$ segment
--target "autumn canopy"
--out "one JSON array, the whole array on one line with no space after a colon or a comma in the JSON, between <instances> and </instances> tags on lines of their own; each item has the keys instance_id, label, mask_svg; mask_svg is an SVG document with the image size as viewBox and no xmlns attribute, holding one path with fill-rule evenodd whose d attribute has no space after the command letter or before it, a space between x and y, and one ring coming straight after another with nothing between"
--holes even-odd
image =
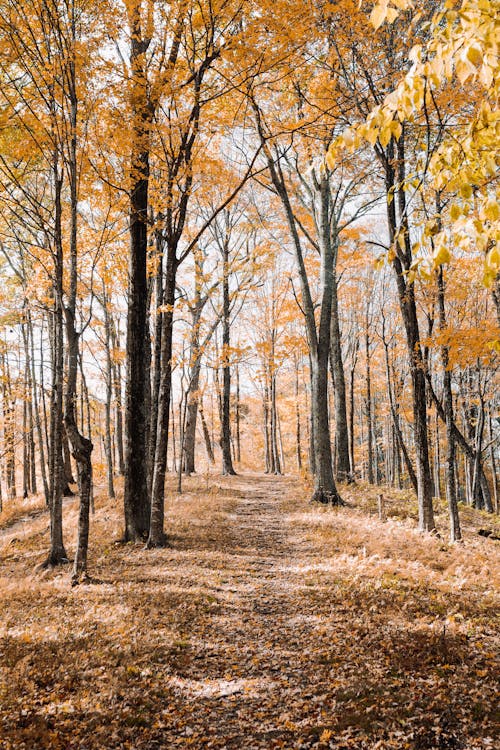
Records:
<instances>
[{"instance_id":1,"label":"autumn canopy","mask_svg":"<svg viewBox=\"0 0 500 750\"><path fill-rule=\"evenodd\" d=\"M76 621L79 597L102 601L91 586L106 585L118 623L116 586L159 583L151 595L167 597L175 643L175 680L192 679L184 669L190 623L200 642L212 637L212 602L230 578L240 610L249 606L230 560L250 544L247 588L264 599L254 625L265 639L267 608L296 606L287 586L303 569L321 571L316 603L297 593L299 616L328 619L328 591L337 612L345 595L354 609L361 590L359 638L380 605L371 585L380 580L386 604L426 620L418 586L441 586L434 573L444 571L438 618L465 607L455 581L470 567L476 599L461 619L488 624L481 585L490 597L488 557L498 537L500 291L499 0L0 0L0 552L22 591L29 575L50 599L65 589ZM389 705L401 689L399 668L377 663L363 721L328 723L318 708L316 746L300 735L296 713L287 734L255 735L255 747L485 748L490 737L489 706L463 718L465 745L450 716L433 735L419 734L410 710L399 737ZM157 696L129 721L126 710L115 738L94 747L140 747L136 727L147 726L144 748L173 747L179 736L195 747L254 747L235 731L225 746L179 728L165 740ZM452 622L438 637L414 636L435 680L465 664L470 628ZM5 727L13 748L72 747L61 724L49 746L48 702L24 727L9 693ZM221 698L264 689L243 673L211 688ZM144 677L152 696L154 671L143 652L135 665L132 638L125 682ZM453 688L474 695L478 670L490 670L475 650L470 674L450 677ZM381 680L395 679L380 720L367 720ZM12 623L29 604L18 600L5 631L7 662L18 663ZM429 571L432 555L449 554L449 562L420 581L410 569L413 544L416 566ZM169 682L173 695L213 700L210 689ZM200 587L188 616L176 599L185 579ZM391 613L383 624L394 639L385 663L405 652ZM330 571L353 564L349 554L359 556L360 579L342 569L335 596ZM351 677L339 667L339 702L351 707ZM36 705L38 689L20 667L18 688ZM183 569L185 552L211 571L199 579ZM331 675L303 695L332 695ZM144 635L155 660L164 642L149 630ZM233 639L242 649L252 637L232 621ZM391 558L389 578L365 555ZM58 718L67 690L58 683L52 698ZM115 631L110 630L102 653L113 662ZM269 638L283 650L279 623L273 620ZM157 617L138 593L140 617ZM127 688L108 686L120 705ZM409 703L419 705L420 675ZM279 567L300 551L296 568ZM349 745L349 727L363 732ZM373 545L380 533L385 552Z\"/></svg>"}]
</instances>

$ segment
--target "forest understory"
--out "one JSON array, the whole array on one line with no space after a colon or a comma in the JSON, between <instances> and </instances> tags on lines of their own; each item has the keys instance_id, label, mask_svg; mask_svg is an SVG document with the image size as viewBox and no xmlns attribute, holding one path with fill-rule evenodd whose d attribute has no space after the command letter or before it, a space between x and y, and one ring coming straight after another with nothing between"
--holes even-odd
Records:
<instances>
[{"instance_id":1,"label":"forest understory","mask_svg":"<svg viewBox=\"0 0 500 750\"><path fill-rule=\"evenodd\" d=\"M464 544L448 545L445 503L437 505L436 521L441 537L416 531L417 506L410 493L385 489L387 521L378 518L377 488L362 485L342 487L345 508L320 507L307 503L308 491L298 479L249 474L232 477L189 477L182 495L176 495L170 478L165 522L170 547L145 552L141 544L120 544L121 500L110 504L105 492L97 490L89 563L90 583L72 587L70 565L41 573L35 568L44 558L49 537L48 515L41 507L17 508L18 516L4 513L0 530L1 594L0 667L0 750L77 750L190 748L336 748L416 750L494 748L496 744L495 706L498 669L498 600L495 593L495 573L498 569L498 518L467 507L462 509ZM64 510L67 550L74 550L78 500L68 498ZM493 532L489 539L477 534L481 528Z\"/></svg>"}]
</instances>

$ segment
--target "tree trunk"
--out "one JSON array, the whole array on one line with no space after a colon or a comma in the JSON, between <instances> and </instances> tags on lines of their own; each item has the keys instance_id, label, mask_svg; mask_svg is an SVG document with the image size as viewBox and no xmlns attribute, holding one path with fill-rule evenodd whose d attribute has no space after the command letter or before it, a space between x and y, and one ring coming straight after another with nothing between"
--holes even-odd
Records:
<instances>
[{"instance_id":1,"label":"tree trunk","mask_svg":"<svg viewBox=\"0 0 500 750\"><path fill-rule=\"evenodd\" d=\"M372 408L371 379L370 354L370 343L368 327L368 308L367 306L365 326L365 356L366 368L365 372L366 382L366 392L365 409L367 425L367 479L370 484L374 484L374 475L373 468L374 464L373 451L373 431Z\"/></svg>"},{"instance_id":2,"label":"tree trunk","mask_svg":"<svg viewBox=\"0 0 500 750\"><path fill-rule=\"evenodd\" d=\"M175 290L177 267L174 250L168 246L167 254L164 298L165 310L162 315L160 379L160 386L158 402L158 419L156 428L155 457L153 472L151 506L151 522L147 548L153 548L166 546L167 541L164 529L164 512L165 478L167 463L168 439L171 402L173 317L175 301ZM182 446L180 446L181 457L182 461Z\"/></svg>"},{"instance_id":3,"label":"tree trunk","mask_svg":"<svg viewBox=\"0 0 500 750\"><path fill-rule=\"evenodd\" d=\"M73 584L87 575L87 560L89 529L89 516L92 488L92 470L91 455L93 448L91 441L79 432L76 417L77 381L79 354L79 333L76 328L76 313L78 270L77 224L78 216L77 109L77 98L75 60L71 59L68 64L70 71L68 78L70 109L71 138L69 152L70 197L71 205L69 289L68 303L65 309L66 333L68 352L68 367L66 385L64 423L65 430L77 468L77 480L80 500L77 547L73 571ZM76 18L72 18L72 44L76 45Z\"/></svg>"},{"instance_id":4,"label":"tree trunk","mask_svg":"<svg viewBox=\"0 0 500 750\"><path fill-rule=\"evenodd\" d=\"M2 385L4 432L5 478L6 476L7 496L10 500L15 499L16 495L15 471L16 467L15 456L15 399L12 398L12 388L10 374L10 370L6 354L4 353L2 357L3 372Z\"/></svg>"},{"instance_id":5,"label":"tree trunk","mask_svg":"<svg viewBox=\"0 0 500 750\"><path fill-rule=\"evenodd\" d=\"M264 437L265 459L265 474L274 473L274 468L272 465L272 459L269 424L269 402L270 404L268 381L267 383L268 375L267 367L265 370L265 378L263 394L263 419Z\"/></svg>"},{"instance_id":6,"label":"tree trunk","mask_svg":"<svg viewBox=\"0 0 500 750\"><path fill-rule=\"evenodd\" d=\"M124 455L123 424L122 399L122 389L121 366L119 362L116 358L120 348L120 339L119 332L115 324L113 319L110 314L111 337L114 357L113 358L113 379L114 401L115 423L115 435L118 464L118 472L120 476L124 476L125 472Z\"/></svg>"},{"instance_id":7,"label":"tree trunk","mask_svg":"<svg viewBox=\"0 0 500 750\"><path fill-rule=\"evenodd\" d=\"M68 562L63 542L62 505L64 478L63 447L63 383L64 371L63 314L63 259L61 213L61 199L62 179L59 175L58 156L55 152L53 167L54 182L55 236L53 291L54 303L52 321L52 385L50 409L50 512L50 550L43 567L49 567Z\"/></svg>"},{"instance_id":8,"label":"tree trunk","mask_svg":"<svg viewBox=\"0 0 500 750\"><path fill-rule=\"evenodd\" d=\"M147 441L149 416L147 412L148 386L146 375L149 371L147 338L147 310L148 296L147 273L148 235L149 142L153 113L148 97L145 55L149 43L142 36L140 3L130 3L129 7L130 42L132 133L132 146L130 166L131 185L130 189L129 224L130 238L127 337L126 343L127 365L125 419L125 433L126 439L125 458L124 512L125 520L124 541L143 541L148 535L150 523L150 503L148 493L148 464Z\"/></svg>"},{"instance_id":9,"label":"tree trunk","mask_svg":"<svg viewBox=\"0 0 500 750\"><path fill-rule=\"evenodd\" d=\"M230 306L229 283L229 236L227 232L223 246L223 281L222 285L223 293L222 338L222 362L223 378L221 424L221 436L220 441L222 452L222 475L236 475L232 462L231 447L230 399L231 391L230 341Z\"/></svg>"},{"instance_id":10,"label":"tree trunk","mask_svg":"<svg viewBox=\"0 0 500 750\"><path fill-rule=\"evenodd\" d=\"M356 342L350 369L349 405L349 446L350 458L351 474L353 481L356 474L356 470L354 448L354 413L355 409L354 398L354 392L355 370L357 362L357 355L359 347L358 339Z\"/></svg>"},{"instance_id":11,"label":"tree trunk","mask_svg":"<svg viewBox=\"0 0 500 750\"><path fill-rule=\"evenodd\" d=\"M31 358L31 376L34 386L32 391L33 395L33 405L38 443L39 459L43 487L46 504L48 507L50 498L48 481L47 480L46 463L44 442L38 401L38 393L36 383L34 336L33 326L30 309L27 309L27 322L29 343Z\"/></svg>"},{"instance_id":12,"label":"tree trunk","mask_svg":"<svg viewBox=\"0 0 500 750\"><path fill-rule=\"evenodd\" d=\"M335 423L335 439L336 449L335 472L337 481L344 482L352 482L352 473L349 452L349 439L347 417L345 376L342 354L340 326L339 320L337 278L335 269L332 271L332 304L330 357L331 374L334 391Z\"/></svg>"},{"instance_id":13,"label":"tree trunk","mask_svg":"<svg viewBox=\"0 0 500 750\"><path fill-rule=\"evenodd\" d=\"M235 414L236 440L236 462L240 464L241 458L241 445L240 422L240 378L239 367L240 366L236 365L236 391Z\"/></svg>"},{"instance_id":14,"label":"tree trunk","mask_svg":"<svg viewBox=\"0 0 500 750\"><path fill-rule=\"evenodd\" d=\"M201 356L197 356L192 367L187 409L186 424L184 434L184 447L183 470L188 476L195 472L196 426L197 422L199 398L198 392L201 372Z\"/></svg>"},{"instance_id":15,"label":"tree trunk","mask_svg":"<svg viewBox=\"0 0 500 750\"><path fill-rule=\"evenodd\" d=\"M412 385L413 422L416 458L419 516L419 528L423 531L433 531L435 527L432 498L432 479L430 469L427 429L426 389L424 365L421 348L414 286L406 280L412 261L412 248L406 211L405 176L405 142L403 133L397 144L397 175L394 166L394 140L390 143L386 153L385 167L386 171L387 211L390 243L395 252L392 263L395 274L401 312L405 330ZM397 202L400 220L399 234L403 239L404 250L400 248L397 238L396 200L391 198L393 193L397 196Z\"/></svg>"},{"instance_id":16,"label":"tree trunk","mask_svg":"<svg viewBox=\"0 0 500 750\"><path fill-rule=\"evenodd\" d=\"M103 293L102 307L104 314L106 368L105 372L106 390L105 413L105 449L107 468L107 473L108 495L110 499L115 499L114 479L113 451L112 438L112 420L111 413L112 409L113 387L113 367L111 351L111 332L109 302L104 288Z\"/></svg>"},{"instance_id":17,"label":"tree trunk","mask_svg":"<svg viewBox=\"0 0 500 750\"><path fill-rule=\"evenodd\" d=\"M454 413L453 406L453 398L451 384L451 372L449 364L449 351L447 346L443 344L440 349L443 372L443 404L446 428L446 492L450 522L450 539L452 543L461 540L461 534L455 478L455 465L456 461L455 438L453 430ZM443 269L441 265L437 272L439 324L441 331L445 331L446 327L445 298L445 287Z\"/></svg>"},{"instance_id":18,"label":"tree trunk","mask_svg":"<svg viewBox=\"0 0 500 750\"><path fill-rule=\"evenodd\" d=\"M199 409L202 426L203 433L207 455L210 464L214 465L215 459L210 434L206 422L202 402L200 399L199 405Z\"/></svg>"},{"instance_id":19,"label":"tree trunk","mask_svg":"<svg viewBox=\"0 0 500 750\"><path fill-rule=\"evenodd\" d=\"M154 472L154 465L156 449L156 445L161 379L162 345L162 336L164 319L162 309L164 298L164 239L161 231L156 231L156 260L157 266L154 281L155 288L154 321L153 325L154 335L152 353L151 382L151 406L149 418L149 453L148 462L151 476ZM160 224L163 217L159 215L156 220Z\"/></svg>"},{"instance_id":20,"label":"tree trunk","mask_svg":"<svg viewBox=\"0 0 500 750\"><path fill-rule=\"evenodd\" d=\"M271 420L270 429L271 445L272 461L274 469L273 473L279 476L282 472L280 457L278 447L278 423L276 397L276 373L272 372L270 381L271 385L271 399L270 408Z\"/></svg>"},{"instance_id":21,"label":"tree trunk","mask_svg":"<svg viewBox=\"0 0 500 750\"><path fill-rule=\"evenodd\" d=\"M392 423L397 444L403 455L406 467L411 484L416 493L418 490L417 478L401 431L397 401L394 397L391 380L388 344L385 338L385 320L382 329L383 331L382 336L385 354L385 360L387 384ZM398 456L398 465L399 463L399 454Z\"/></svg>"},{"instance_id":22,"label":"tree trunk","mask_svg":"<svg viewBox=\"0 0 500 750\"><path fill-rule=\"evenodd\" d=\"M296 450L297 468L300 473L302 469L302 457L301 434L301 420L299 398L299 376L298 359L294 357L295 371L295 407L296 429Z\"/></svg>"}]
</instances>

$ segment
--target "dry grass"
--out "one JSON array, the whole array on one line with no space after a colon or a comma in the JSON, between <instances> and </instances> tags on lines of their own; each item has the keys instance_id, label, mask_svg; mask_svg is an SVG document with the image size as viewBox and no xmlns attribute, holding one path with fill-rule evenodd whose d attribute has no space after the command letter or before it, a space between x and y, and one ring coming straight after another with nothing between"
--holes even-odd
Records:
<instances>
[{"instance_id":1,"label":"dry grass","mask_svg":"<svg viewBox=\"0 0 500 750\"><path fill-rule=\"evenodd\" d=\"M102 492L97 494L89 566L98 583L71 588L67 568L36 575L33 568L44 556L49 538L45 514L24 525L22 538L12 528L0 537L1 578L0 583L0 748L4 750L93 750L125 748L147 750L175 747L212 748L353 748L472 749L495 746L496 577L499 544L475 534L485 519L471 511L463 546L417 533L413 522L401 519L405 498L391 494L388 522L378 521L375 497L364 488L344 488L346 508L328 509L309 506L302 485L292 479L247 475L234 478L208 477L188 478L182 496L175 495L175 479L170 477L166 521L171 547L147 552L139 545L116 544L121 532L121 500L110 503ZM70 499L64 507L68 551L74 549L77 503Z\"/></svg>"},{"instance_id":2,"label":"dry grass","mask_svg":"<svg viewBox=\"0 0 500 750\"><path fill-rule=\"evenodd\" d=\"M38 513L45 509L45 500L41 494L36 494L26 498L4 499L3 502L2 512L0 514L0 530L7 529L19 520L28 517L28 520Z\"/></svg>"}]
</instances>

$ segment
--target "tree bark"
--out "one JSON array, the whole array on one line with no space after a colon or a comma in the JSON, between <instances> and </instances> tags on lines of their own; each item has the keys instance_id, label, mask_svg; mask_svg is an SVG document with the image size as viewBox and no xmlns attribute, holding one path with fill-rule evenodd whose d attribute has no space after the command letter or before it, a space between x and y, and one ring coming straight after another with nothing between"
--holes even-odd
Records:
<instances>
[{"instance_id":1,"label":"tree bark","mask_svg":"<svg viewBox=\"0 0 500 750\"><path fill-rule=\"evenodd\" d=\"M369 484L374 484L374 473L373 469L374 465L373 448L373 431L372 408L371 378L370 355L370 342L368 326L369 325L368 314L368 307L367 305L365 325L365 362L366 366L365 373L366 390L365 409L367 425L367 477Z\"/></svg>"},{"instance_id":2,"label":"tree bark","mask_svg":"<svg viewBox=\"0 0 500 750\"><path fill-rule=\"evenodd\" d=\"M335 475L338 482L352 482L352 472L349 451L349 437L347 417L346 392L344 366L342 354L340 325L339 318L337 277L335 267L332 272L332 303L331 334L330 361L332 381L334 389L335 429L336 456L335 465Z\"/></svg>"},{"instance_id":3,"label":"tree bark","mask_svg":"<svg viewBox=\"0 0 500 750\"><path fill-rule=\"evenodd\" d=\"M38 442L39 460L45 499L47 507L49 504L49 487L47 479L45 451L38 400L38 395L36 381L34 339L33 323L30 311L28 307L26 311L27 319L27 332L29 341L31 368L31 374L32 382L34 386L32 391L33 395L33 405L35 420L35 424Z\"/></svg>"},{"instance_id":4,"label":"tree bark","mask_svg":"<svg viewBox=\"0 0 500 750\"><path fill-rule=\"evenodd\" d=\"M171 398L172 366L173 311L174 312L177 263L174 250L168 246L167 253L164 299L165 311L161 313L162 321L161 341L160 384L158 403L158 417L156 429L155 452L155 458L153 470L151 508L151 518L149 536L147 542L147 548L165 547L168 542L164 530L164 513L165 479L167 463L168 440ZM182 446L180 446L181 460L182 462Z\"/></svg>"},{"instance_id":5,"label":"tree bark","mask_svg":"<svg viewBox=\"0 0 500 750\"><path fill-rule=\"evenodd\" d=\"M113 387L113 367L111 349L111 331L109 301L105 290L103 290L103 296L102 305L104 316L105 342L106 368L105 372L106 390L105 413L105 449L107 468L107 473L108 495L110 499L115 499L114 478L113 446L112 443L112 418L111 413L112 409Z\"/></svg>"},{"instance_id":6,"label":"tree bark","mask_svg":"<svg viewBox=\"0 0 500 750\"><path fill-rule=\"evenodd\" d=\"M118 472L120 476L124 476L125 472L124 453L123 424L122 397L122 388L121 365L116 359L118 353L120 348L120 339L119 332L112 316L110 315L111 338L113 350L113 380L114 402L115 439L118 463Z\"/></svg>"},{"instance_id":7,"label":"tree bark","mask_svg":"<svg viewBox=\"0 0 500 750\"><path fill-rule=\"evenodd\" d=\"M204 414L203 405L200 399L199 405L199 409L202 426L203 433L207 455L210 464L215 464L215 459L213 451L212 443L210 435Z\"/></svg>"},{"instance_id":8,"label":"tree bark","mask_svg":"<svg viewBox=\"0 0 500 750\"><path fill-rule=\"evenodd\" d=\"M299 398L299 373L298 360L295 356L294 360L295 368L295 406L296 436L296 450L297 468L300 473L302 469L302 456L301 433L301 420Z\"/></svg>"},{"instance_id":9,"label":"tree bark","mask_svg":"<svg viewBox=\"0 0 500 750\"><path fill-rule=\"evenodd\" d=\"M405 330L412 385L413 420L416 460L419 515L419 528L423 531L433 531L435 527L432 497L432 479L430 469L428 444L425 371L421 347L414 286L406 280L412 261L412 251L406 207L405 180L405 140L403 131L395 151L394 140L391 141L385 153L381 158L385 168L386 182L388 228L391 247L393 251L392 265L395 273L400 307ZM400 223L399 228L396 213L396 200L396 196ZM403 237L403 250L399 245L398 236ZM397 172L394 166L397 157Z\"/></svg>"},{"instance_id":10,"label":"tree bark","mask_svg":"<svg viewBox=\"0 0 500 750\"><path fill-rule=\"evenodd\" d=\"M76 313L78 270L78 247L77 243L78 213L77 111L77 87L75 66L76 42L76 20L73 14L71 21L71 48L74 56L68 61L69 73L67 77L68 95L70 106L70 124L71 132L69 148L70 209L70 249L69 288L68 303L65 308L66 333L68 352L68 364L65 399L64 427L77 468L77 480L80 498L77 546L73 571L73 584L87 575L87 561L89 530L89 516L92 488L92 470L91 455L93 448L92 442L81 434L78 428L76 417L77 382L79 353L79 341L80 335L76 328Z\"/></svg>"},{"instance_id":11,"label":"tree bark","mask_svg":"<svg viewBox=\"0 0 500 750\"><path fill-rule=\"evenodd\" d=\"M221 427L221 436L220 441L222 452L222 475L236 475L232 462L231 447L230 398L231 392L230 340L230 305L229 282L229 232L227 230L222 249L223 253L223 279L222 283L223 297L222 332L222 367L223 375L222 398Z\"/></svg>"},{"instance_id":12,"label":"tree bark","mask_svg":"<svg viewBox=\"0 0 500 750\"><path fill-rule=\"evenodd\" d=\"M450 522L450 539L452 543L461 540L461 531L457 500L457 494L455 478L455 466L456 460L455 437L453 429L454 416L453 403L453 397L451 385L451 371L449 361L449 349L444 343L440 348L443 371L443 402L446 430L446 492ZM441 265L437 272L438 300L439 324L442 333L446 330L445 287L443 269Z\"/></svg>"},{"instance_id":13,"label":"tree bark","mask_svg":"<svg viewBox=\"0 0 500 750\"><path fill-rule=\"evenodd\" d=\"M145 55L151 40L143 38L140 3L135 2L128 5L130 34L132 145L130 164L129 230L130 234L128 308L126 345L127 365L125 411L125 431L124 540L134 542L146 539L150 524L150 504L148 492L148 465L147 442L148 427L147 398L148 347L146 343L148 290L147 281L148 229L149 144L153 113L148 97Z\"/></svg>"},{"instance_id":14,"label":"tree bark","mask_svg":"<svg viewBox=\"0 0 500 750\"><path fill-rule=\"evenodd\" d=\"M63 446L63 383L64 371L63 312L63 258L61 212L61 201L62 179L59 173L58 154L54 151L53 160L54 198L54 237L55 241L54 256L52 333L52 383L50 411L50 550L43 567L52 567L68 561L63 541L62 506L64 479Z\"/></svg>"}]
</instances>

